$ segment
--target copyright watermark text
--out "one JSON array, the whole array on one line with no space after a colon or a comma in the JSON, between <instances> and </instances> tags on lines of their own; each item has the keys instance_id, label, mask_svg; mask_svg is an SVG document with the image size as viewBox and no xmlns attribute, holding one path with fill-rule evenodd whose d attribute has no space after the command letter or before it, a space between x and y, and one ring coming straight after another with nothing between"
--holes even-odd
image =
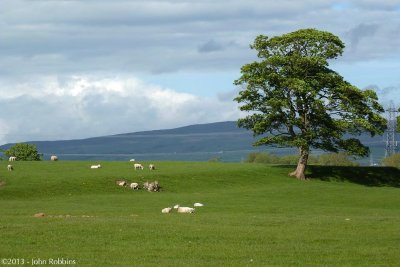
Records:
<instances>
[{"instance_id":1,"label":"copyright watermark text","mask_svg":"<svg viewBox=\"0 0 400 267\"><path fill-rule=\"evenodd\" d=\"M73 259L63 258L45 258L47 259L39 258L26 259L24 258L0 258L0 265L7 265L11 266L14 265L29 265L33 266L48 265L75 265L77 264L77 260Z\"/></svg>"}]
</instances>

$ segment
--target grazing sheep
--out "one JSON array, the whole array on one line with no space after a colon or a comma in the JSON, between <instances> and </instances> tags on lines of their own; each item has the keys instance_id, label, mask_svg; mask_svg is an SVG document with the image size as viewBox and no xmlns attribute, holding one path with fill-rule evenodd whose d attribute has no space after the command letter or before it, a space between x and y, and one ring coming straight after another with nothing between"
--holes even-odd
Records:
<instances>
[{"instance_id":1,"label":"grazing sheep","mask_svg":"<svg viewBox=\"0 0 400 267\"><path fill-rule=\"evenodd\" d=\"M56 155L52 155L50 158L51 161L58 161L58 157Z\"/></svg>"},{"instance_id":2,"label":"grazing sheep","mask_svg":"<svg viewBox=\"0 0 400 267\"><path fill-rule=\"evenodd\" d=\"M155 187L153 182L149 184L147 190L150 192L154 191L154 189Z\"/></svg>"},{"instance_id":3,"label":"grazing sheep","mask_svg":"<svg viewBox=\"0 0 400 267\"><path fill-rule=\"evenodd\" d=\"M132 162L135 162L135 159L131 159L128 161Z\"/></svg>"},{"instance_id":4,"label":"grazing sheep","mask_svg":"<svg viewBox=\"0 0 400 267\"><path fill-rule=\"evenodd\" d=\"M201 203L194 203L194 207L201 207L205 205Z\"/></svg>"},{"instance_id":5,"label":"grazing sheep","mask_svg":"<svg viewBox=\"0 0 400 267\"><path fill-rule=\"evenodd\" d=\"M194 208L186 207L178 207L177 212L180 213L192 213L196 210Z\"/></svg>"},{"instance_id":6,"label":"grazing sheep","mask_svg":"<svg viewBox=\"0 0 400 267\"><path fill-rule=\"evenodd\" d=\"M139 184L134 182L130 184L130 188L134 190L138 190L139 188Z\"/></svg>"},{"instance_id":7,"label":"grazing sheep","mask_svg":"<svg viewBox=\"0 0 400 267\"><path fill-rule=\"evenodd\" d=\"M135 170L139 170L139 169L143 170L144 169L143 165L139 164L140 163L135 163L134 166Z\"/></svg>"},{"instance_id":8,"label":"grazing sheep","mask_svg":"<svg viewBox=\"0 0 400 267\"><path fill-rule=\"evenodd\" d=\"M118 186L123 186L123 187L127 186L127 182L124 180L117 180L116 183Z\"/></svg>"},{"instance_id":9,"label":"grazing sheep","mask_svg":"<svg viewBox=\"0 0 400 267\"><path fill-rule=\"evenodd\" d=\"M143 183L143 188L148 190L149 184L149 182L147 181Z\"/></svg>"},{"instance_id":10,"label":"grazing sheep","mask_svg":"<svg viewBox=\"0 0 400 267\"><path fill-rule=\"evenodd\" d=\"M101 165L99 164L97 165L93 165L92 164L91 169L96 169L101 168Z\"/></svg>"},{"instance_id":11,"label":"grazing sheep","mask_svg":"<svg viewBox=\"0 0 400 267\"><path fill-rule=\"evenodd\" d=\"M159 192L160 188L159 183L158 185L158 181L155 181L150 183L149 182L147 190L150 192Z\"/></svg>"},{"instance_id":12,"label":"grazing sheep","mask_svg":"<svg viewBox=\"0 0 400 267\"><path fill-rule=\"evenodd\" d=\"M155 165L154 164L150 164L149 167L150 170L155 170Z\"/></svg>"},{"instance_id":13,"label":"grazing sheep","mask_svg":"<svg viewBox=\"0 0 400 267\"><path fill-rule=\"evenodd\" d=\"M143 188L146 189L147 189L148 192L159 192L160 188L159 183L158 185L158 181L156 181L149 183L150 182L146 182L143 184Z\"/></svg>"},{"instance_id":14,"label":"grazing sheep","mask_svg":"<svg viewBox=\"0 0 400 267\"><path fill-rule=\"evenodd\" d=\"M161 212L165 214L168 213L170 213L172 209L171 207L168 207L161 210Z\"/></svg>"},{"instance_id":15,"label":"grazing sheep","mask_svg":"<svg viewBox=\"0 0 400 267\"><path fill-rule=\"evenodd\" d=\"M16 157L14 156L10 156L9 159L9 161L16 161Z\"/></svg>"},{"instance_id":16,"label":"grazing sheep","mask_svg":"<svg viewBox=\"0 0 400 267\"><path fill-rule=\"evenodd\" d=\"M7 168L8 171L13 171L13 169L14 169L12 165L8 165Z\"/></svg>"}]
</instances>

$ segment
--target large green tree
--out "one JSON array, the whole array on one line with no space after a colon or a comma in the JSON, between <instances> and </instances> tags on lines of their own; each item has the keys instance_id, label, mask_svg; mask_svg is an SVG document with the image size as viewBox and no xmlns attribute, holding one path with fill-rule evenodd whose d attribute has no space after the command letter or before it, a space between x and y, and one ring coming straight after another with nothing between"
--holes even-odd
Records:
<instances>
[{"instance_id":1,"label":"large green tree","mask_svg":"<svg viewBox=\"0 0 400 267\"><path fill-rule=\"evenodd\" d=\"M40 155L38 152L36 145L32 144L22 143L17 143L5 151L4 154L9 157L14 156L17 160L22 161L39 161L41 160Z\"/></svg>"},{"instance_id":2,"label":"large green tree","mask_svg":"<svg viewBox=\"0 0 400 267\"><path fill-rule=\"evenodd\" d=\"M371 90L361 90L347 82L339 74L328 67L328 60L335 59L343 53L344 43L336 36L328 32L311 29L303 29L286 34L270 38L263 35L258 36L250 47L258 52L258 57L262 60L244 65L241 69L241 77L235 81L236 85L241 86L241 90L235 100L241 104L240 109L250 114L238 120L238 126L251 129L256 136L263 135L254 145L276 145L286 147L297 147L299 151L299 158L296 170L288 174L299 179L305 179L305 171L311 147L333 152L346 151L351 155L364 156L369 155L369 148L364 145L355 137L361 133L368 132L372 136L383 133L386 127L386 120L379 114L384 111L378 100L376 93Z\"/></svg>"}]
</instances>

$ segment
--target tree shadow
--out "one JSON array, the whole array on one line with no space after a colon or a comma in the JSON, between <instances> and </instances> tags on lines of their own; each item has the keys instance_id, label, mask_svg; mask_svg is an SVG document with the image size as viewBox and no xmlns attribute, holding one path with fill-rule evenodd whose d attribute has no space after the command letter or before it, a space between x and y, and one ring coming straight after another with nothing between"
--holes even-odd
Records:
<instances>
[{"instance_id":1,"label":"tree shadow","mask_svg":"<svg viewBox=\"0 0 400 267\"><path fill-rule=\"evenodd\" d=\"M396 168L392 167L364 167L330 166L326 166L308 165L307 170L306 177L310 179L316 179L324 181L347 181L367 186L377 186L375 187L387 186L400 188L400 170Z\"/></svg>"}]
</instances>

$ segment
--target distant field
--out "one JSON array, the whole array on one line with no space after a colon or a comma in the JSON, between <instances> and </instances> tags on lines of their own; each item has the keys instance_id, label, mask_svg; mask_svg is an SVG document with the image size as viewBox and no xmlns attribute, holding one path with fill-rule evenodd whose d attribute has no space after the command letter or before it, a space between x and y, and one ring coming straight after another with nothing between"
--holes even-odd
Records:
<instances>
[{"instance_id":1,"label":"distant field","mask_svg":"<svg viewBox=\"0 0 400 267\"><path fill-rule=\"evenodd\" d=\"M46 162L14 162L14 172L8 172L6 166L9 162L0 162L0 260L17 259L25 261L25 265L31 264L32 259L40 259L49 265L49 259L63 259L78 266L398 266L400 261L400 171L388 168L360 168L312 167L309 171L310 181L302 182L286 176L293 167L238 163L180 162L155 162L157 170L152 172L148 170L135 171L129 162L99 162L104 167L93 170L88 167L98 162L80 161ZM137 191L115 186L115 180L122 178L132 181L158 180L163 190L158 193L150 193L143 190ZM196 202L204 203L205 207L197 208L195 214L162 214L160 209L177 204L188 206ZM47 215L42 218L34 218L34 214L41 212Z\"/></svg>"}]
</instances>

